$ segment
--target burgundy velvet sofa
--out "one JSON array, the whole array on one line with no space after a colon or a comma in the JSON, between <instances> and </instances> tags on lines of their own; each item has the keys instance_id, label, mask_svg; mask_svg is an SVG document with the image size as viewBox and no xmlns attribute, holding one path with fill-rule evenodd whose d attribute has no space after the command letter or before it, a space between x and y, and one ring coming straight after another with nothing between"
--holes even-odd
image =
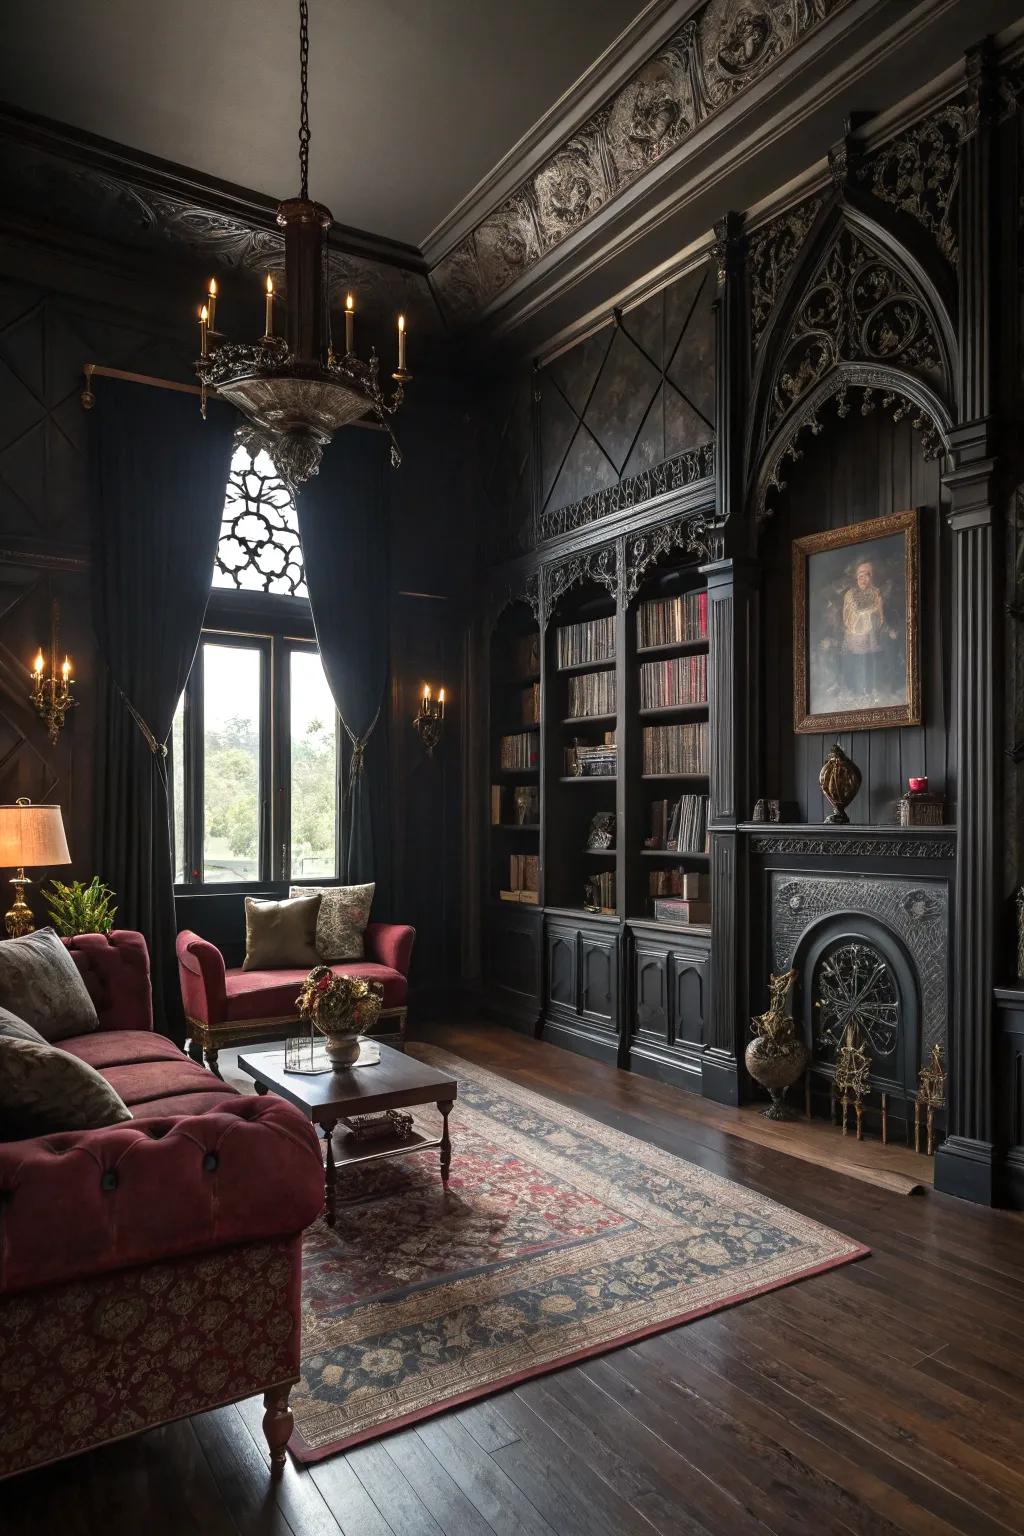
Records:
<instances>
[{"instance_id":1,"label":"burgundy velvet sofa","mask_svg":"<svg viewBox=\"0 0 1024 1536\"><path fill-rule=\"evenodd\" d=\"M134 1119L108 1128L0 1143L0 1478L262 1391L272 1470L281 1471L292 1424L287 1395L300 1373L301 1232L321 1212L324 1182L319 1138L300 1113L279 1098L241 1096L154 1031L148 953L141 934L119 931L67 941L100 1015L98 1032L62 1040L59 1045L94 1066L118 1089Z\"/></svg>"},{"instance_id":2,"label":"burgundy velvet sofa","mask_svg":"<svg viewBox=\"0 0 1024 1536\"><path fill-rule=\"evenodd\" d=\"M207 1065L216 1073L218 1049L263 1040L281 1038L297 1017L296 999L309 968L246 971L238 967L228 967L218 946L185 929L177 937L177 953L183 1003L194 1047L201 1048ZM383 1005L374 1037L404 1049L407 1014L408 977L416 931L407 925L369 923L364 934L365 960L334 964L331 968L336 974L354 976L378 983L383 987Z\"/></svg>"}]
</instances>

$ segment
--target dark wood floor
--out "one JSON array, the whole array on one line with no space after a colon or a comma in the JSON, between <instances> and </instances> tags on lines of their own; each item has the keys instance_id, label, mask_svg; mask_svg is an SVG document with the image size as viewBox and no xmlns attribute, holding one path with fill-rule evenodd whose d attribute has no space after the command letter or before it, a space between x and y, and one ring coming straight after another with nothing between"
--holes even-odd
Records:
<instances>
[{"instance_id":1,"label":"dark wood floor","mask_svg":"<svg viewBox=\"0 0 1024 1536\"><path fill-rule=\"evenodd\" d=\"M0 1485L0 1531L6 1536L331 1536L748 1536L844 1533L990 1536L1024 1530L1024 1219L936 1196L899 1197L727 1136L685 1114L688 1096L491 1027L439 1027L431 1038L541 1092L765 1193L872 1246L871 1258L583 1364L563 1370L305 1470L290 1466L276 1490L269 1483L256 1403L219 1410Z\"/></svg>"}]
</instances>

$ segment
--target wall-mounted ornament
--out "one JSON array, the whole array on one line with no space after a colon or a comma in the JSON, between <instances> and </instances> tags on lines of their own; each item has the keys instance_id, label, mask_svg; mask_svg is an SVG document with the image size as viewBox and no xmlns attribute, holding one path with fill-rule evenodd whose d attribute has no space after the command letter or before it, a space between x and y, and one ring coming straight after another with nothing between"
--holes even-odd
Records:
<instances>
[{"instance_id":1,"label":"wall-mounted ornament","mask_svg":"<svg viewBox=\"0 0 1024 1536\"><path fill-rule=\"evenodd\" d=\"M30 671L32 683L30 698L37 712L46 725L51 743L57 744L69 710L78 704L71 691L74 683L72 664L69 656L65 655L62 662L58 666L59 644L59 610L57 601L51 603L51 625L49 675L47 675L47 661L41 646L38 651Z\"/></svg>"},{"instance_id":2,"label":"wall-mounted ornament","mask_svg":"<svg viewBox=\"0 0 1024 1536\"><path fill-rule=\"evenodd\" d=\"M752 1019L752 1038L746 1047L745 1063L750 1076L771 1094L771 1103L764 1113L766 1118L780 1120L792 1118L784 1102L787 1090L806 1071L810 1054L806 1042L797 1036L792 1016L786 1006L798 972L794 968L781 974L773 974L769 979L770 1007L765 1013Z\"/></svg>"},{"instance_id":3,"label":"wall-mounted ornament","mask_svg":"<svg viewBox=\"0 0 1024 1536\"><path fill-rule=\"evenodd\" d=\"M430 684L425 684L419 702L417 713L413 719L413 723L429 759L441 740L445 715L446 691L442 686L434 698Z\"/></svg>"},{"instance_id":4,"label":"wall-mounted ornament","mask_svg":"<svg viewBox=\"0 0 1024 1536\"><path fill-rule=\"evenodd\" d=\"M858 768L836 742L832 748L819 773L819 784L824 798L833 808L831 814L826 817L826 824L849 825L846 807L855 797L861 785L862 775Z\"/></svg>"}]
</instances>

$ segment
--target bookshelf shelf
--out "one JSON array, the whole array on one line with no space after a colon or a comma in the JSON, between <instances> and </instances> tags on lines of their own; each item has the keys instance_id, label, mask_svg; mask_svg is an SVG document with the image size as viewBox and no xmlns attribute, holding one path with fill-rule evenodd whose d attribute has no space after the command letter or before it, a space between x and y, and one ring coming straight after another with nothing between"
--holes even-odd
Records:
<instances>
[{"instance_id":1,"label":"bookshelf shelf","mask_svg":"<svg viewBox=\"0 0 1024 1536\"><path fill-rule=\"evenodd\" d=\"M618 776L590 774L592 775L560 775L558 782L565 784L595 784L616 785Z\"/></svg>"},{"instance_id":2,"label":"bookshelf shelf","mask_svg":"<svg viewBox=\"0 0 1024 1536\"><path fill-rule=\"evenodd\" d=\"M557 666L555 670L562 676L567 676L590 672L605 671L613 670L616 665L615 657L604 659Z\"/></svg>"},{"instance_id":3,"label":"bookshelf shelf","mask_svg":"<svg viewBox=\"0 0 1024 1536\"><path fill-rule=\"evenodd\" d=\"M640 856L645 858L675 860L686 859L695 859L710 862L710 854L694 852L663 849L640 849Z\"/></svg>"},{"instance_id":4,"label":"bookshelf shelf","mask_svg":"<svg viewBox=\"0 0 1024 1536\"><path fill-rule=\"evenodd\" d=\"M491 823L491 827L493 831L524 833L538 833L540 829L540 823Z\"/></svg>"},{"instance_id":5,"label":"bookshelf shelf","mask_svg":"<svg viewBox=\"0 0 1024 1536\"><path fill-rule=\"evenodd\" d=\"M638 712L639 719L659 719L670 718L676 714L698 715L707 714L709 706L706 700L698 703L676 704L645 708L641 708Z\"/></svg>"},{"instance_id":6,"label":"bookshelf shelf","mask_svg":"<svg viewBox=\"0 0 1024 1536\"><path fill-rule=\"evenodd\" d=\"M584 716L569 716L562 719L562 725L566 727L577 728L600 725L615 724L617 720L617 713L609 713Z\"/></svg>"},{"instance_id":7,"label":"bookshelf shelf","mask_svg":"<svg viewBox=\"0 0 1024 1536\"><path fill-rule=\"evenodd\" d=\"M700 774L676 772L666 772L664 773L645 773L640 776L645 781L673 781L703 783L707 783L709 779L708 773Z\"/></svg>"}]
</instances>

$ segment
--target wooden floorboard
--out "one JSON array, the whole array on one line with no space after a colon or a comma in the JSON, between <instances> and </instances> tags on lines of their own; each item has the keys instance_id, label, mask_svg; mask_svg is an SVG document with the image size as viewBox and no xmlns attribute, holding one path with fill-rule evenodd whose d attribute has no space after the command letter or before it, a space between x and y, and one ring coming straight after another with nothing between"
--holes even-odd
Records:
<instances>
[{"instance_id":1,"label":"wooden floorboard","mask_svg":"<svg viewBox=\"0 0 1024 1536\"><path fill-rule=\"evenodd\" d=\"M280 1485L269 1483L259 1401L220 1409L0 1485L0 1531L6 1536L270 1536L832 1536L1024 1536L1024 1366L1020 1322L1024 1301L1024 1217L979 1209L930 1192L909 1198L844 1174L842 1138L827 1168L790 1155L688 1094L493 1027L464 1024L432 1028L435 1042L573 1108L764 1193L871 1246L871 1257L443 1415L309 1468L290 1464Z\"/></svg>"}]
</instances>

